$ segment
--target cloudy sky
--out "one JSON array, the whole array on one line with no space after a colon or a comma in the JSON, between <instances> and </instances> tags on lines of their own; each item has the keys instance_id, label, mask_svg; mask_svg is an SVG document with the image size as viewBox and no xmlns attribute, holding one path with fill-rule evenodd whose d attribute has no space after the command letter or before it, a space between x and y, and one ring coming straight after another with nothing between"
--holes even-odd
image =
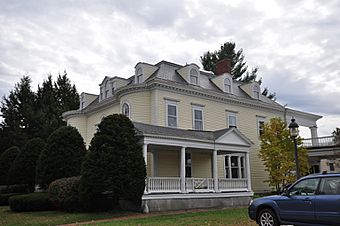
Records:
<instances>
[{"instance_id":1,"label":"cloudy sky","mask_svg":"<svg viewBox=\"0 0 340 226\"><path fill-rule=\"evenodd\" d=\"M136 63L141 61L153 64L165 60L180 64L193 63L200 65L199 57L206 51L218 49L224 42L231 41L236 43L238 48L243 48L249 67L259 67L259 75L263 80L263 86L277 93L277 101L289 107L322 115L324 119L318 120L319 136L328 135L340 125L340 1L335 0L320 1L272 0L253 1L239 0L174 0L170 1L144 0L98 0L94 1L68 0L10 0L0 0L0 96L6 95L24 74L29 74L33 82L34 89L50 74L55 76L66 69L69 76L80 92L84 91L99 94L98 85L106 75L128 77L133 74ZM309 137L309 130L302 131Z\"/></svg>"}]
</instances>

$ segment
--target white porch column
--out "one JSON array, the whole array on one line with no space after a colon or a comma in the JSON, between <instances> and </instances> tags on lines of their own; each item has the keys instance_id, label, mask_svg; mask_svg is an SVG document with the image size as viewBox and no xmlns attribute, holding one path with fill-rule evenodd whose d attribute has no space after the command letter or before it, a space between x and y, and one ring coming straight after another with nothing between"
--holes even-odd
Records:
<instances>
[{"instance_id":1,"label":"white porch column","mask_svg":"<svg viewBox=\"0 0 340 226\"><path fill-rule=\"evenodd\" d=\"M251 191L251 177L250 168L250 164L249 153L247 153L249 152L245 153L245 158L246 162L245 160L246 173L248 185L247 187L248 191Z\"/></svg>"},{"instance_id":2,"label":"white porch column","mask_svg":"<svg viewBox=\"0 0 340 226\"><path fill-rule=\"evenodd\" d=\"M241 157L239 156L237 157L238 165L238 177L241 178L242 178L241 165Z\"/></svg>"},{"instance_id":3,"label":"white porch column","mask_svg":"<svg viewBox=\"0 0 340 226\"><path fill-rule=\"evenodd\" d=\"M319 143L317 137L318 139L317 127L315 126L311 127L310 128L312 141L312 145L314 146L318 144Z\"/></svg>"},{"instance_id":4,"label":"white porch column","mask_svg":"<svg viewBox=\"0 0 340 226\"><path fill-rule=\"evenodd\" d=\"M143 146L143 155L145 162L146 168L147 166L147 148L148 144L146 143L144 143Z\"/></svg>"},{"instance_id":5,"label":"white porch column","mask_svg":"<svg viewBox=\"0 0 340 226\"><path fill-rule=\"evenodd\" d=\"M213 160L213 175L214 187L214 191L217 192L219 191L218 184L218 173L217 158L217 151L215 148L213 151L213 156L212 154Z\"/></svg>"},{"instance_id":6,"label":"white porch column","mask_svg":"<svg viewBox=\"0 0 340 226\"><path fill-rule=\"evenodd\" d=\"M229 154L228 158L228 162L229 170L228 168L229 172L229 178L232 178L232 174L231 163L231 157Z\"/></svg>"},{"instance_id":7,"label":"white porch column","mask_svg":"<svg viewBox=\"0 0 340 226\"><path fill-rule=\"evenodd\" d=\"M186 147L181 147L180 160L180 171L181 185L180 183L181 187L181 192L184 193L186 192L185 185L185 153Z\"/></svg>"}]
</instances>

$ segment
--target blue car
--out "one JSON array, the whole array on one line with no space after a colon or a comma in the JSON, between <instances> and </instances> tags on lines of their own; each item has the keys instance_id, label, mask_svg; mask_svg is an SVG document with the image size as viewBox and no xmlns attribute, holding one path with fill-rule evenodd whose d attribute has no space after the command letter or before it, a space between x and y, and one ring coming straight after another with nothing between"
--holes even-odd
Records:
<instances>
[{"instance_id":1,"label":"blue car","mask_svg":"<svg viewBox=\"0 0 340 226\"><path fill-rule=\"evenodd\" d=\"M340 174L319 174L317 175L310 175L300 179L283 191L284 192L280 195L258 198L252 201L251 202L248 209L249 217L257 222L261 226L297 225L304 225L308 226L321 225L327 225L340 226Z\"/></svg>"}]
</instances>

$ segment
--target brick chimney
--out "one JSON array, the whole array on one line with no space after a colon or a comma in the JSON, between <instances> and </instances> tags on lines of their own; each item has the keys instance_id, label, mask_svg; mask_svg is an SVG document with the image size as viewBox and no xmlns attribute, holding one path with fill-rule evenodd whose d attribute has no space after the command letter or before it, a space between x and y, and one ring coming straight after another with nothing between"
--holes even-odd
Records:
<instances>
[{"instance_id":1,"label":"brick chimney","mask_svg":"<svg viewBox=\"0 0 340 226\"><path fill-rule=\"evenodd\" d=\"M226 73L232 74L231 73L231 60L229 59L225 59L218 61L216 64L216 75L220 75Z\"/></svg>"}]
</instances>

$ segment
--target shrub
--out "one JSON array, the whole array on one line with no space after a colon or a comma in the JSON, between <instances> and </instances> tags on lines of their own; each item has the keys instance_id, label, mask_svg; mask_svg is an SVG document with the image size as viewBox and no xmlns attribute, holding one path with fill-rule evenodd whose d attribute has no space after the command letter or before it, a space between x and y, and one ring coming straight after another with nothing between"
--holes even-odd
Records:
<instances>
[{"instance_id":1,"label":"shrub","mask_svg":"<svg viewBox=\"0 0 340 226\"><path fill-rule=\"evenodd\" d=\"M15 195L19 195L22 193L6 193L4 194L0 194L0 206L5 206L9 205L9 202L8 201L10 197Z\"/></svg>"},{"instance_id":2,"label":"shrub","mask_svg":"<svg viewBox=\"0 0 340 226\"><path fill-rule=\"evenodd\" d=\"M9 193L28 193L27 185L25 184L16 184L14 185L8 185L1 188L0 189L0 194Z\"/></svg>"},{"instance_id":3,"label":"shrub","mask_svg":"<svg viewBox=\"0 0 340 226\"><path fill-rule=\"evenodd\" d=\"M49 200L48 195L47 193L30 193L30 194L11 196L9 199L9 205L11 210L14 211L18 212L33 211L41 211L52 210L53 208Z\"/></svg>"},{"instance_id":4,"label":"shrub","mask_svg":"<svg viewBox=\"0 0 340 226\"><path fill-rule=\"evenodd\" d=\"M70 177L68 178L64 178L53 181L49 186L48 190L49 198L52 204L58 209L64 210L70 212L76 211L80 209L79 204L79 185L80 177Z\"/></svg>"},{"instance_id":5,"label":"shrub","mask_svg":"<svg viewBox=\"0 0 340 226\"><path fill-rule=\"evenodd\" d=\"M49 184L53 181L57 179L68 177L76 176L80 175L81 164L83 160L86 153L86 150L83 139L76 128L69 126L61 127L52 133L48 138L46 147L41 153L37 164L37 168L36 175L37 182L43 189L47 188Z\"/></svg>"},{"instance_id":6,"label":"shrub","mask_svg":"<svg viewBox=\"0 0 340 226\"><path fill-rule=\"evenodd\" d=\"M93 208L92 203L96 201L104 192L110 192L112 198L117 206L119 198L127 200L137 204L141 202L141 197L143 194L145 185L146 169L141 147L138 143L139 140L137 136L132 123L128 118L123 115L116 114L105 117L98 126L98 129L91 141L89 151L82 166L82 177L80 183L80 197L82 204L85 208Z\"/></svg>"},{"instance_id":7,"label":"shrub","mask_svg":"<svg viewBox=\"0 0 340 226\"><path fill-rule=\"evenodd\" d=\"M28 141L14 161L9 171L8 180L9 184L27 184L29 192L33 192L35 185L35 180L36 164L38 159L41 152L45 146L45 142L40 138L35 138Z\"/></svg>"},{"instance_id":8,"label":"shrub","mask_svg":"<svg viewBox=\"0 0 340 226\"><path fill-rule=\"evenodd\" d=\"M10 148L9 148L0 155L0 185L7 185L7 179L9 170L13 162L17 156L19 154L20 150L18 147L14 146Z\"/></svg>"}]
</instances>

